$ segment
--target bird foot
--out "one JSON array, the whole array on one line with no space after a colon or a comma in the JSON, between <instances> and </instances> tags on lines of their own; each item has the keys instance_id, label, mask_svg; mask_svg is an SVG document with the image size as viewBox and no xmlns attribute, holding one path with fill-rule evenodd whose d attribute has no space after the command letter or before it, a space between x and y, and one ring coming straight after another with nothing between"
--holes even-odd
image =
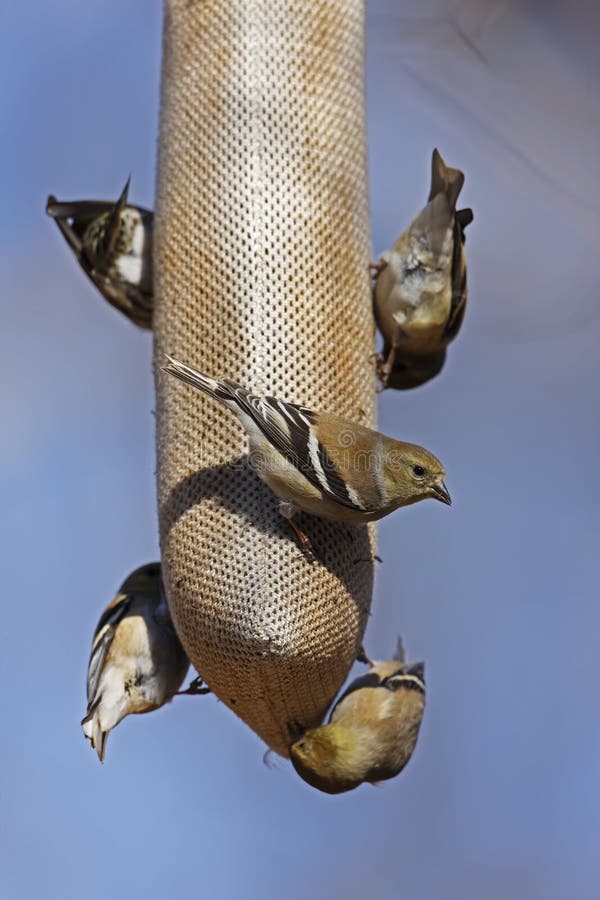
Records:
<instances>
[{"instance_id":1,"label":"bird foot","mask_svg":"<svg viewBox=\"0 0 600 900\"><path fill-rule=\"evenodd\" d=\"M369 271L373 279L377 279L382 270L387 266L387 262L383 260L380 260L376 263L369 263Z\"/></svg>"},{"instance_id":2,"label":"bird foot","mask_svg":"<svg viewBox=\"0 0 600 900\"><path fill-rule=\"evenodd\" d=\"M389 356L387 359L380 353L375 354L376 368L376 373L380 383L376 388L376 392L380 393L386 389L392 372L393 366L389 361Z\"/></svg>"},{"instance_id":3,"label":"bird foot","mask_svg":"<svg viewBox=\"0 0 600 900\"><path fill-rule=\"evenodd\" d=\"M291 524L295 531L299 542L300 549L306 559L310 564L314 564L317 558L309 538L299 528L295 527L295 523L291 522Z\"/></svg>"},{"instance_id":4,"label":"bird foot","mask_svg":"<svg viewBox=\"0 0 600 900\"><path fill-rule=\"evenodd\" d=\"M203 695L211 693L210 688L205 686L201 676L198 676L191 681L187 689L177 692L175 696L188 695L192 696L197 695Z\"/></svg>"},{"instance_id":5,"label":"bird foot","mask_svg":"<svg viewBox=\"0 0 600 900\"><path fill-rule=\"evenodd\" d=\"M293 517L297 509L291 504L285 501L281 501L279 507L280 513L288 522L295 534L301 551L309 563L315 563L317 558L309 538L302 530L296 522Z\"/></svg>"},{"instance_id":6,"label":"bird foot","mask_svg":"<svg viewBox=\"0 0 600 900\"><path fill-rule=\"evenodd\" d=\"M388 388L388 383L396 362L396 355L399 348L406 339L406 334L399 326L394 333L392 344L386 357L383 353L378 354L376 358L376 363L377 375L381 383L377 390L377 394Z\"/></svg>"},{"instance_id":7,"label":"bird foot","mask_svg":"<svg viewBox=\"0 0 600 900\"><path fill-rule=\"evenodd\" d=\"M372 564L375 562L382 563L383 559L377 554L374 554L369 557L362 557L355 560L354 563L355 565L361 563L368 563Z\"/></svg>"},{"instance_id":8,"label":"bird foot","mask_svg":"<svg viewBox=\"0 0 600 900\"><path fill-rule=\"evenodd\" d=\"M363 645L361 645L358 650L356 657L356 660L361 663L370 666L368 667L373 667L374 665L373 661L368 657L366 653Z\"/></svg>"}]
</instances>

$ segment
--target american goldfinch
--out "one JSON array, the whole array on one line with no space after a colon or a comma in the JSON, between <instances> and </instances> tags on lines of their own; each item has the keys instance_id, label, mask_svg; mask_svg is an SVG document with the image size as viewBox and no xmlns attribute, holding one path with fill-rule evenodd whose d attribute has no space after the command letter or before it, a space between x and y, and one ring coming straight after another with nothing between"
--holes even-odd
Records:
<instances>
[{"instance_id":1,"label":"american goldfinch","mask_svg":"<svg viewBox=\"0 0 600 900\"><path fill-rule=\"evenodd\" d=\"M160 564L154 563L137 568L125 581L99 620L94 636L88 670L87 687L88 707L82 723L84 733L97 753L100 761L104 761L108 734L126 715L152 711L167 703L178 691L189 667L189 661L173 627L162 587ZM196 694L209 692L201 686L201 679L195 679L185 693Z\"/></svg>"},{"instance_id":2,"label":"american goldfinch","mask_svg":"<svg viewBox=\"0 0 600 900\"><path fill-rule=\"evenodd\" d=\"M314 559L310 542L292 518L298 509L326 519L355 523L362 523L380 519L397 508L431 497L450 505L451 499L444 483L445 470L440 461L428 451L420 446L395 440L363 426L328 413L321 413L267 396L254 396L239 384L225 379L215 380L168 356L163 370L213 397L234 412L250 438L249 458L259 475L280 498L280 512L291 524L306 555Z\"/></svg>"},{"instance_id":3,"label":"american goldfinch","mask_svg":"<svg viewBox=\"0 0 600 900\"><path fill-rule=\"evenodd\" d=\"M46 211L55 221L83 269L106 299L139 327L147 329L152 328L153 302L152 252L153 212L127 203L129 180L117 202L91 201L58 202L54 196L48 196Z\"/></svg>"},{"instance_id":4,"label":"american goldfinch","mask_svg":"<svg viewBox=\"0 0 600 900\"><path fill-rule=\"evenodd\" d=\"M384 339L384 346L378 369L382 387L405 389L420 385L438 374L444 364L447 345L456 337L464 317L467 295L467 280L464 230L474 217L471 209L455 210L456 203L464 182L464 174L459 170L447 166L436 148L432 156L431 186L428 203L375 266L374 306L377 323Z\"/></svg>"},{"instance_id":5,"label":"american goldfinch","mask_svg":"<svg viewBox=\"0 0 600 900\"><path fill-rule=\"evenodd\" d=\"M348 791L365 782L376 783L396 776L407 764L415 748L425 706L424 663L408 665L396 658L390 661L376 663L367 673L353 681L334 706L328 724L307 730L290 745L290 757L295 769L304 780L319 790L333 794Z\"/></svg>"}]
</instances>

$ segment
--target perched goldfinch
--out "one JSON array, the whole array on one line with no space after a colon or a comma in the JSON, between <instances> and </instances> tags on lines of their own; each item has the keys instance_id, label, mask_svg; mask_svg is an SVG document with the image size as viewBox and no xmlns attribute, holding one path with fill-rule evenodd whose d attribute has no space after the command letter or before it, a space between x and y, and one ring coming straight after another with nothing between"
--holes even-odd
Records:
<instances>
[{"instance_id":1,"label":"perched goldfinch","mask_svg":"<svg viewBox=\"0 0 600 900\"><path fill-rule=\"evenodd\" d=\"M383 254L375 268L374 304L376 320L384 339L383 353L379 359L378 373L383 387L406 389L420 385L438 374L444 365L447 345L456 337L464 317L467 295L467 280L464 230L474 217L471 209L455 211L456 203L464 182L464 175L460 170L448 167L436 148L432 156L431 188L428 203L390 249Z\"/></svg>"},{"instance_id":2,"label":"perched goldfinch","mask_svg":"<svg viewBox=\"0 0 600 900\"><path fill-rule=\"evenodd\" d=\"M425 706L424 663L408 665L397 659L390 661L377 663L364 675L353 681L334 706L328 724L307 730L290 745L290 757L295 769L304 780L319 790L333 794L348 791L365 782L376 783L396 776L407 764L415 748Z\"/></svg>"},{"instance_id":3,"label":"perched goldfinch","mask_svg":"<svg viewBox=\"0 0 600 900\"><path fill-rule=\"evenodd\" d=\"M189 661L173 627L162 587L160 563L141 566L128 576L100 619L94 635L87 680L88 711L82 722L84 732L103 763L109 733L126 715L152 711L167 703L178 691L189 667ZM195 679L185 693L207 693L209 689L201 687L201 679Z\"/></svg>"},{"instance_id":4,"label":"perched goldfinch","mask_svg":"<svg viewBox=\"0 0 600 900\"><path fill-rule=\"evenodd\" d=\"M363 426L327 413L321 413L267 396L254 396L237 383L225 379L217 381L168 356L163 370L213 397L234 412L249 435L249 458L259 475L280 498L280 512L290 522L306 555L314 559L309 540L292 518L298 509L326 519L355 523L369 522L383 517L397 508L431 497L450 505L451 499L444 483L445 469L437 458L420 446L395 440Z\"/></svg>"},{"instance_id":5,"label":"perched goldfinch","mask_svg":"<svg viewBox=\"0 0 600 900\"><path fill-rule=\"evenodd\" d=\"M147 329L152 328L153 302L152 250L153 213L143 208L127 204L129 180L117 202L91 201L58 202L54 196L48 196L46 211L55 221L83 269L106 299L139 327Z\"/></svg>"}]
</instances>

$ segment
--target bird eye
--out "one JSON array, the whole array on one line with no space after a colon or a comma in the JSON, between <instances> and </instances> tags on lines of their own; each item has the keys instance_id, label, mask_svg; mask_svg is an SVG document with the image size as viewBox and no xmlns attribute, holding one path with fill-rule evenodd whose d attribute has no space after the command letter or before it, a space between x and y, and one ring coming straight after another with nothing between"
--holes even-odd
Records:
<instances>
[{"instance_id":1,"label":"bird eye","mask_svg":"<svg viewBox=\"0 0 600 900\"><path fill-rule=\"evenodd\" d=\"M421 477L425 474L425 470L423 466L417 464L413 466L413 472L417 477Z\"/></svg>"}]
</instances>

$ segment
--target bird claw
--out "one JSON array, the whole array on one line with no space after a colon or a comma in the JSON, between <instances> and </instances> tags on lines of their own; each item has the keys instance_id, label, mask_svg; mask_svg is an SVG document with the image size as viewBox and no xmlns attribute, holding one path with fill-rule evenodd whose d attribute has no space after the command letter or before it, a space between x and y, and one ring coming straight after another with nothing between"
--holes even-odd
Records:
<instances>
[{"instance_id":1,"label":"bird claw","mask_svg":"<svg viewBox=\"0 0 600 900\"><path fill-rule=\"evenodd\" d=\"M396 353L406 336L402 329L398 328L395 333L393 341L386 358L382 353L377 354L376 361L376 368L377 376L380 381L380 385L377 389L378 394L387 388L390 377L394 369L396 362Z\"/></svg>"},{"instance_id":2,"label":"bird claw","mask_svg":"<svg viewBox=\"0 0 600 900\"><path fill-rule=\"evenodd\" d=\"M365 650L363 644L359 648L356 656L356 660L361 663L367 665L372 668L374 665L373 661L368 657Z\"/></svg>"},{"instance_id":3,"label":"bird claw","mask_svg":"<svg viewBox=\"0 0 600 900\"><path fill-rule=\"evenodd\" d=\"M374 564L375 562L382 563L383 559L377 554L374 554L368 557L361 557L355 560L354 563L356 565L360 563L365 563Z\"/></svg>"},{"instance_id":4,"label":"bird claw","mask_svg":"<svg viewBox=\"0 0 600 900\"><path fill-rule=\"evenodd\" d=\"M280 512L288 522L295 534L301 551L309 563L315 563L317 558L309 538L302 530L296 522L293 517L295 510L283 501L280 505Z\"/></svg>"},{"instance_id":5,"label":"bird claw","mask_svg":"<svg viewBox=\"0 0 600 900\"><path fill-rule=\"evenodd\" d=\"M184 695L188 695L192 696L197 695L204 695L211 692L209 687L205 686L201 676L198 676L191 681L186 690L180 691L177 692L176 696Z\"/></svg>"},{"instance_id":6,"label":"bird claw","mask_svg":"<svg viewBox=\"0 0 600 900\"><path fill-rule=\"evenodd\" d=\"M372 278L375 280L377 279L383 269L387 266L387 262L383 260L380 260L376 263L370 263L368 268Z\"/></svg>"},{"instance_id":7,"label":"bird claw","mask_svg":"<svg viewBox=\"0 0 600 900\"><path fill-rule=\"evenodd\" d=\"M386 389L392 372L393 365L390 364L389 359L385 360L382 354L378 353L375 358L376 360L376 373L380 383L376 388L376 392L380 393Z\"/></svg>"},{"instance_id":8,"label":"bird claw","mask_svg":"<svg viewBox=\"0 0 600 900\"><path fill-rule=\"evenodd\" d=\"M306 559L310 564L314 564L317 559L316 555L308 538L305 534L304 537L307 542L301 541L300 544L300 548L302 553Z\"/></svg>"},{"instance_id":9,"label":"bird claw","mask_svg":"<svg viewBox=\"0 0 600 900\"><path fill-rule=\"evenodd\" d=\"M376 377L380 383L376 387L376 394L378 394L385 390L391 373L391 368L388 372L382 353L378 352L369 355L369 361L374 360L376 371Z\"/></svg>"}]
</instances>

